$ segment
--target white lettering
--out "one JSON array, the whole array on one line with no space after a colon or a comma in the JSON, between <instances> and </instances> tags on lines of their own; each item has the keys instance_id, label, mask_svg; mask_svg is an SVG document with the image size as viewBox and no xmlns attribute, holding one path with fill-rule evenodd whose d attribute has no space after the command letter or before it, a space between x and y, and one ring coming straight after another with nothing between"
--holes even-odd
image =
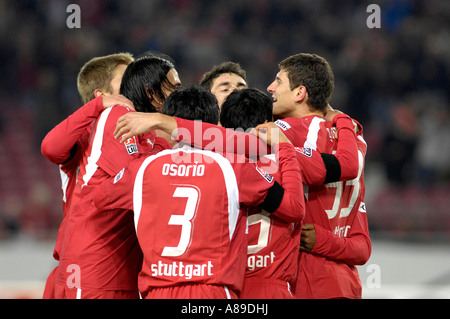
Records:
<instances>
[{"instance_id":1,"label":"white lettering","mask_svg":"<svg viewBox=\"0 0 450 319\"><path fill-rule=\"evenodd\" d=\"M248 270L252 271L256 269L257 268L261 268L266 267L274 262L275 255L272 251L269 255L252 255L248 256L247 265Z\"/></svg>"},{"instance_id":2,"label":"white lettering","mask_svg":"<svg viewBox=\"0 0 450 319\"><path fill-rule=\"evenodd\" d=\"M67 13L71 13L67 18L66 23L67 27L71 29L76 28L81 28L81 10L79 5L75 4L69 4L66 10Z\"/></svg>"},{"instance_id":3,"label":"white lettering","mask_svg":"<svg viewBox=\"0 0 450 319\"><path fill-rule=\"evenodd\" d=\"M334 234L339 236L340 237L347 237L347 235L350 228L351 230L351 226L348 225L340 227L338 226L335 227Z\"/></svg>"},{"instance_id":4,"label":"white lettering","mask_svg":"<svg viewBox=\"0 0 450 319\"><path fill-rule=\"evenodd\" d=\"M163 165L162 170L162 175L167 176L187 176L185 177L192 176L194 177L199 176L203 176L205 172L205 165L201 164L200 165L196 164L191 165L177 164L171 164L167 163Z\"/></svg>"},{"instance_id":5,"label":"white lettering","mask_svg":"<svg viewBox=\"0 0 450 319\"><path fill-rule=\"evenodd\" d=\"M366 271L371 274L367 277L367 283L366 283L368 288L381 288L381 268L379 265L375 264L370 264L369 266L368 264Z\"/></svg>"},{"instance_id":6,"label":"white lettering","mask_svg":"<svg viewBox=\"0 0 450 319\"><path fill-rule=\"evenodd\" d=\"M367 13L371 13L368 17L366 21L367 27L371 29L376 28L381 28L381 10L379 5L377 4L371 4L367 7L366 11Z\"/></svg>"},{"instance_id":7,"label":"white lettering","mask_svg":"<svg viewBox=\"0 0 450 319\"><path fill-rule=\"evenodd\" d=\"M182 306L182 308L181 313L186 314L209 314L210 317L213 316L215 308L215 306L201 306L191 305L191 303L188 303L188 306Z\"/></svg>"},{"instance_id":8,"label":"white lettering","mask_svg":"<svg viewBox=\"0 0 450 319\"><path fill-rule=\"evenodd\" d=\"M66 283L68 288L79 288L81 287L80 283L81 279L81 270L79 265L74 264L70 264L67 268L67 272L70 273L71 273L67 278Z\"/></svg>"},{"instance_id":9,"label":"white lettering","mask_svg":"<svg viewBox=\"0 0 450 319\"><path fill-rule=\"evenodd\" d=\"M151 270L151 276L156 277L162 276L175 277L183 277L188 280L192 279L194 277L199 277L212 276L213 272L212 270L214 266L211 261L201 264L188 264L186 265L182 262L172 262L172 264L166 264L159 260L157 264L151 264L150 268Z\"/></svg>"}]
</instances>

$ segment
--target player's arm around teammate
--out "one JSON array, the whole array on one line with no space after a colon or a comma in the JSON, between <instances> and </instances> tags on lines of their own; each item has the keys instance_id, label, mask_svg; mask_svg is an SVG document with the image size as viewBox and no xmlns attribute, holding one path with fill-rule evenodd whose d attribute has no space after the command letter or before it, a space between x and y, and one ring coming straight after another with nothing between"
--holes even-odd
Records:
<instances>
[{"instance_id":1,"label":"player's arm around teammate","mask_svg":"<svg viewBox=\"0 0 450 319\"><path fill-rule=\"evenodd\" d=\"M47 134L43 140L41 146L41 151L44 156L52 162L58 165L68 161L75 152L74 148L82 135L86 132L92 123L100 114L105 109L117 105L121 105L133 110L135 109L132 102L122 95L100 95L80 108L60 123ZM64 139L60 138L64 135Z\"/></svg>"}]
</instances>

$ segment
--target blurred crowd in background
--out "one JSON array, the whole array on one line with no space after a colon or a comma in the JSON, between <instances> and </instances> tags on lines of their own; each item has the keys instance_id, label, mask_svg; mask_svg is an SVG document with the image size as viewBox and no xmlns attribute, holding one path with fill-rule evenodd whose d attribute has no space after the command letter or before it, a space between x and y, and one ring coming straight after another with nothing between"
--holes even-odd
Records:
<instances>
[{"instance_id":1,"label":"blurred crowd in background","mask_svg":"<svg viewBox=\"0 0 450 319\"><path fill-rule=\"evenodd\" d=\"M236 1L212 0L19 0L0 0L0 220L0 240L21 236L53 240L62 217L60 179L57 167L46 160L40 153L40 143L49 130L82 105L76 87L76 77L83 64L93 57L127 51L137 56L148 50L159 51L171 55L184 84L197 84L202 74L214 65L228 60L240 63L247 72L249 86L265 90L278 71L277 63L290 55L301 52L316 53L326 58L333 68L336 85L331 104L361 122L368 145L365 174L369 225L372 233L411 239L424 238L450 239L450 2L438 0L332 1L319 0L242 0ZM70 3L79 4L81 11L81 28L68 29L66 21L70 14L66 10ZM368 29L366 21L371 12L365 11L370 3L379 4L381 11L381 28Z\"/></svg>"}]
</instances>

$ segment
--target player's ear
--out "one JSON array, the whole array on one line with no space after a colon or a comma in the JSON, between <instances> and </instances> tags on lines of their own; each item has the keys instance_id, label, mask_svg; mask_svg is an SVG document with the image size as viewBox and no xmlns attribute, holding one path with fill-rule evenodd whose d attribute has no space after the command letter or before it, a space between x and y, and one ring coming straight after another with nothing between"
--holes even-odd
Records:
<instances>
[{"instance_id":1,"label":"player's ear","mask_svg":"<svg viewBox=\"0 0 450 319\"><path fill-rule=\"evenodd\" d=\"M101 89L97 89L94 91L94 95L96 98L100 96L104 95L102 90Z\"/></svg>"},{"instance_id":2,"label":"player's ear","mask_svg":"<svg viewBox=\"0 0 450 319\"><path fill-rule=\"evenodd\" d=\"M295 91L295 102L299 103L306 99L307 99L308 95L307 90L305 86L302 85L293 90Z\"/></svg>"}]
</instances>

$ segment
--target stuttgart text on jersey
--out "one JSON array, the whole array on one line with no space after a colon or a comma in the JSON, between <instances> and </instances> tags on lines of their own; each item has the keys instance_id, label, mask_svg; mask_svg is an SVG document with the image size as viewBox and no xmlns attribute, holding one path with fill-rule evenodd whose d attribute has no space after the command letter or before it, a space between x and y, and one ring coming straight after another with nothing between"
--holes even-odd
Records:
<instances>
[{"instance_id":1,"label":"stuttgart text on jersey","mask_svg":"<svg viewBox=\"0 0 450 319\"><path fill-rule=\"evenodd\" d=\"M158 263L151 264L151 275L154 277L159 277L163 276L172 277L183 277L188 280L192 279L194 277L198 277L213 276L212 268L213 270L213 265L211 261L206 262L208 263L196 264L185 264L182 262L172 262L171 264L163 263L162 261L158 261Z\"/></svg>"},{"instance_id":2,"label":"stuttgart text on jersey","mask_svg":"<svg viewBox=\"0 0 450 319\"><path fill-rule=\"evenodd\" d=\"M270 255L252 255L248 256L247 261L247 266L248 270L252 271L256 269L257 268L265 268L269 266L273 263L275 258L275 254L272 252L270 252Z\"/></svg>"}]
</instances>

